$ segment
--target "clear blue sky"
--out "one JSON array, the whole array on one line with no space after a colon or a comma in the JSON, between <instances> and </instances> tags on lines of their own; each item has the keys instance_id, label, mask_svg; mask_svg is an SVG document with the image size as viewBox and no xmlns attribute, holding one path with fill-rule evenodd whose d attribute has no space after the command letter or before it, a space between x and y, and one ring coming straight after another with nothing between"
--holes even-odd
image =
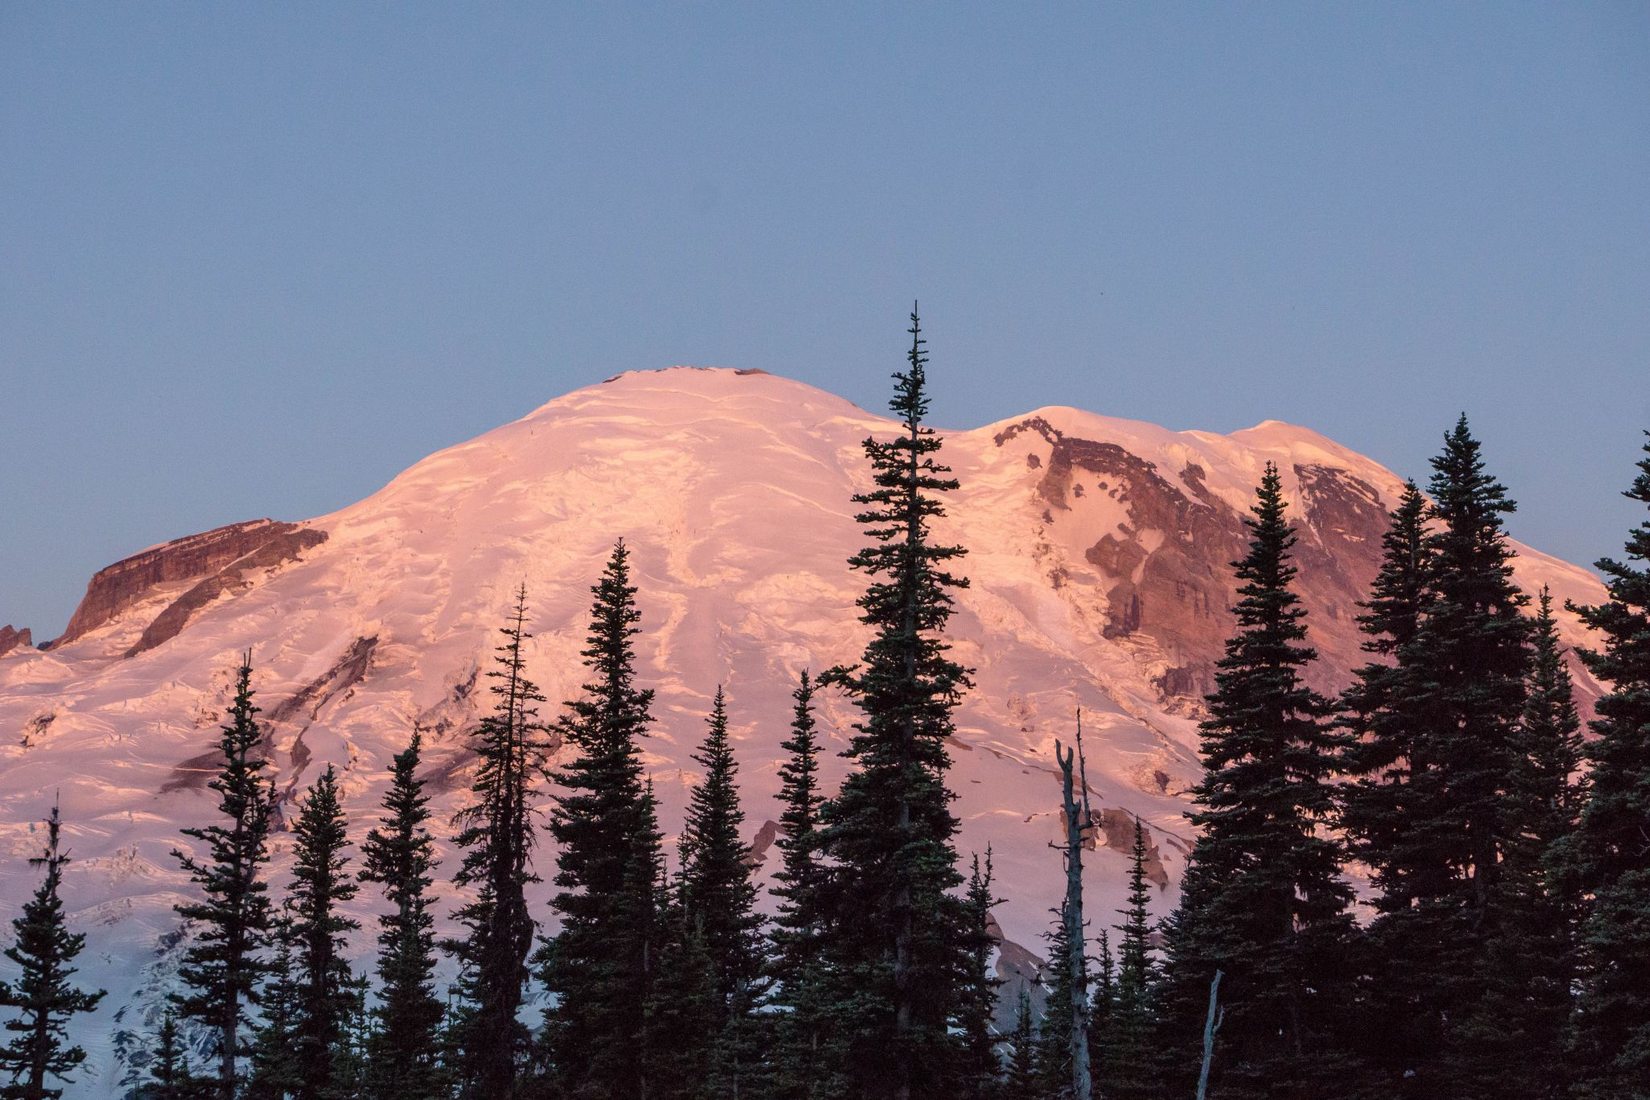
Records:
<instances>
[{"instance_id":1,"label":"clear blue sky","mask_svg":"<svg viewBox=\"0 0 1650 1100\"><path fill-rule=\"evenodd\" d=\"M347 4L3 4L0 16L0 618L54 636L94 570L144 545L251 516L307 518L361 498L418 458L619 370L687 363L769 368L880 408L900 356L909 300L922 298L942 424L964 427L1055 402L1187 428L1229 431L1271 417L1307 424L1418 478L1462 408L1518 502L1514 534L1575 561L1615 552L1641 512L1620 498L1650 419L1650 4L386 4Z\"/></svg>"}]
</instances>

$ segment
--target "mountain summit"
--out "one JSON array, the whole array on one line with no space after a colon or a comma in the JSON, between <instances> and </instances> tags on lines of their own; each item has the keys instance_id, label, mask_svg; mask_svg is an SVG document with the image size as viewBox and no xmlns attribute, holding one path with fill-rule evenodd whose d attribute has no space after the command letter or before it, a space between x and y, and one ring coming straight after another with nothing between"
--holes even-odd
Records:
<instances>
[{"instance_id":1,"label":"mountain summit","mask_svg":"<svg viewBox=\"0 0 1650 1100\"><path fill-rule=\"evenodd\" d=\"M299 523L259 519L157 545L97 573L64 635L44 645L0 647L0 918L10 918L31 886L36 826L58 791L75 870L64 885L74 921L89 934L85 981L111 991L78 1039L93 1053L77 1094L114 1095L120 1055L153 1032L181 942L173 910L189 886L170 855L181 829L210 819L213 746L239 654L250 648L282 806L333 764L358 841L387 783L391 758L420 727L441 813L454 808L467 765L463 734L488 707L480 683L518 585L528 590L528 672L553 701L576 695L590 587L616 538L628 543L641 612L640 682L657 690L656 725L645 749L668 834L679 827L704 718L719 684L726 690L754 856L770 865L780 758L797 674L853 660L865 641L855 605L864 583L845 563L861 541L850 498L869 483L860 442L895 434L897 425L818 389L757 371L674 368L625 374L559 398L509 424L421 461L360 503ZM945 436L942 455L962 484L936 534L969 549L952 629L956 658L978 671L959 711L952 774L962 853L993 848L1008 968L1037 942L1060 891L1058 786L1052 739L1069 739L1081 707L1093 802L1104 811L1087 871L1094 913L1121 905L1134 814L1149 826L1157 913L1168 911L1188 845L1186 792L1198 774L1196 722L1232 619L1232 561L1244 552L1243 520L1266 462L1281 470L1321 689L1338 690L1363 658L1354 621L1402 480L1377 464L1311 431L1274 421L1228 435L1182 432L1057 406ZM1586 571L1520 546L1515 576L1528 592L1549 584L1556 601L1596 602L1603 589ZM854 708L824 691L818 716L829 754L846 744ZM275 842L278 876L289 866L290 838ZM841 761L827 755L827 786L841 778ZM1584 703L1598 686L1576 670Z\"/></svg>"}]
</instances>

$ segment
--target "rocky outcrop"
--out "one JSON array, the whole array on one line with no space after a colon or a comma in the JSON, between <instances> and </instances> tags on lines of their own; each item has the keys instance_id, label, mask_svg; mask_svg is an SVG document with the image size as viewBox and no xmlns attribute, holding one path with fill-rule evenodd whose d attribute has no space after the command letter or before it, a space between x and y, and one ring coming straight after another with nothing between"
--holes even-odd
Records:
<instances>
[{"instance_id":1,"label":"rocky outcrop","mask_svg":"<svg viewBox=\"0 0 1650 1100\"><path fill-rule=\"evenodd\" d=\"M171 541L122 560L99 571L90 581L85 594L62 635L40 647L46 649L61 647L98 628L149 596L158 587L210 576L276 538L298 530L297 525L265 518L237 523Z\"/></svg>"},{"instance_id":2,"label":"rocky outcrop","mask_svg":"<svg viewBox=\"0 0 1650 1100\"><path fill-rule=\"evenodd\" d=\"M15 629L8 624L0 627L0 657L15 649L32 646L32 640L29 628Z\"/></svg>"},{"instance_id":3,"label":"rocky outcrop","mask_svg":"<svg viewBox=\"0 0 1650 1100\"><path fill-rule=\"evenodd\" d=\"M250 586L256 575L296 559L302 551L326 541L326 531L281 525L286 528L263 541L254 549L198 583L169 605L145 629L139 640L123 654L130 657L151 649L176 636L195 613L222 595Z\"/></svg>"}]
</instances>

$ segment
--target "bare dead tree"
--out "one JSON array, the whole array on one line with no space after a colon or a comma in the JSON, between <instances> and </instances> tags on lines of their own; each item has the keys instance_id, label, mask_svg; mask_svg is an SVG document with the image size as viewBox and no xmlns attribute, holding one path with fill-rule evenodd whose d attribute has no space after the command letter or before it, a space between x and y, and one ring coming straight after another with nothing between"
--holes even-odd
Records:
<instances>
[{"instance_id":1,"label":"bare dead tree","mask_svg":"<svg viewBox=\"0 0 1650 1100\"><path fill-rule=\"evenodd\" d=\"M1088 1043L1089 1000L1086 965L1081 853L1085 830L1092 827L1093 821L1089 806L1085 764L1082 753L1081 710L1077 714L1076 746L1068 751L1056 740L1056 758L1062 773L1062 795L1066 834L1064 850L1066 894L1062 912L1068 957L1067 964L1071 993L1069 1032L1069 1048L1071 1063L1071 1096L1076 1100L1091 1100L1092 1092ZM1076 783L1081 783L1082 798L1080 804L1073 790Z\"/></svg>"},{"instance_id":2,"label":"bare dead tree","mask_svg":"<svg viewBox=\"0 0 1650 1100\"><path fill-rule=\"evenodd\" d=\"M1208 1012L1204 1031L1202 1060L1196 1100L1205 1100L1212 1059L1215 1036L1223 1021L1225 1009L1218 1007L1218 988L1224 972L1217 969L1211 983Z\"/></svg>"}]
</instances>

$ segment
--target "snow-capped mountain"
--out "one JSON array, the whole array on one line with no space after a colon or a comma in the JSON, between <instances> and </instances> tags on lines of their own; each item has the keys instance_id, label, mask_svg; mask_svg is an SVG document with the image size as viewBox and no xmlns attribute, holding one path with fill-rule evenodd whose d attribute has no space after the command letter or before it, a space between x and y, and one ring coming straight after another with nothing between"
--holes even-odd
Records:
<instances>
[{"instance_id":1,"label":"snow-capped mountain","mask_svg":"<svg viewBox=\"0 0 1650 1100\"><path fill-rule=\"evenodd\" d=\"M668 832L678 827L711 694L726 687L752 844L762 853L774 835L776 772L797 672L855 660L865 638L854 603L864 583L845 563L863 541L849 496L869 482L860 442L897 431L893 423L822 391L759 372L675 368L624 375L554 400L515 422L427 458L360 503L301 523L256 520L158 545L97 573L64 636L38 649L10 634L0 649L0 921L9 921L33 887L38 822L58 794L73 856L65 891L76 925L89 934L82 972L110 994L76 1036L93 1053L75 1095L112 1094L125 1046L153 1031L155 1001L171 980L180 936L172 908L190 888L170 854L181 828L211 819L214 744L237 655L250 648L280 791L288 801L329 764L337 764L357 836L376 813L391 757L420 726L445 810L465 785L465 733L490 704L484 676L516 585L526 584L530 607L529 671L553 701L576 694L591 586L617 537L629 544L642 614L639 680L659 693L647 753ZM1389 470L1308 430L1272 421L1229 435L1174 431L1068 408L1048 408L973 430L946 433L942 455L961 481L938 535L970 549L952 628L956 657L977 670L951 752L963 852L993 850L1008 968L1036 949L1062 886L1054 738L1070 739L1081 707L1092 797L1105 816L1085 869L1097 922L1121 905L1132 814L1150 826L1158 912L1168 911L1188 843L1185 791L1197 776L1196 718L1231 621L1231 561L1244 550L1242 521L1265 462L1279 465L1300 539L1296 552L1322 688L1335 690L1361 658L1353 615L1378 561L1380 536L1402 481ZM1516 579L1529 591L1549 584L1556 600L1597 601L1602 586L1582 569L1520 546ZM822 692L820 722L834 745L844 744L855 712L839 697ZM369 948L374 897L363 891L361 951ZM1598 686L1577 669L1584 704ZM1580 641L1580 626L1565 618L1566 641Z\"/></svg>"}]
</instances>

